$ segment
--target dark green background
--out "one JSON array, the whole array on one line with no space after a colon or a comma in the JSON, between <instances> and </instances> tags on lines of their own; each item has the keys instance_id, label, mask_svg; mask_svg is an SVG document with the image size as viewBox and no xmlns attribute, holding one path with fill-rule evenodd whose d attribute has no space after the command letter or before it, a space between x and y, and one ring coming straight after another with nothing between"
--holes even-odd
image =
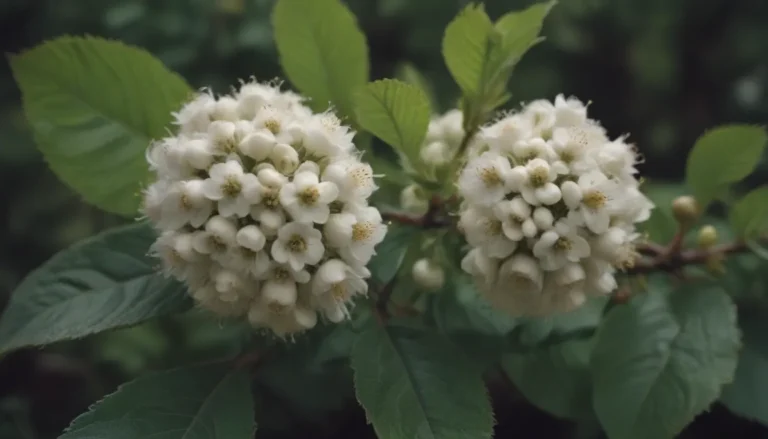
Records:
<instances>
[{"instance_id":1,"label":"dark green background","mask_svg":"<svg viewBox=\"0 0 768 439\"><path fill-rule=\"evenodd\" d=\"M511 86L514 103L564 93L592 102L589 114L602 121L613 137L627 133L645 157L642 172L650 181L682 180L686 155L694 140L708 127L727 122L765 123L768 112L768 2L761 0L561 0L543 28L547 40L529 52L514 74ZM144 47L188 79L194 87L210 86L224 92L240 78L272 79L281 75L268 21L272 0L0 0L0 42L3 52L16 52L62 34L90 34L113 38ZM22 352L0 359L0 438L54 438L69 421L100 396L141 371L181 362L185 355L202 355L210 347L186 332L190 322L170 320L55 348ZM94 232L121 222L85 205L51 175L28 137L19 102L19 95L6 62L0 68L0 207L0 308L21 278L59 249ZM348 0L370 41L373 78L393 77L403 62L412 63L433 82L434 91L443 111L459 98L443 63L439 49L444 27L466 2L458 0ZM548 417L504 394L498 398L499 437L574 437L571 426ZM686 432L686 437L768 437L768 433L735 418L720 408L701 418ZM348 409L332 419L332 427L312 434L322 437L372 437L359 410ZM491 17L528 5L529 1L489 0L486 4ZM768 180L768 166L763 162L757 173L744 183L748 187ZM309 426L293 419L294 434L283 437L303 437Z\"/></svg>"}]
</instances>

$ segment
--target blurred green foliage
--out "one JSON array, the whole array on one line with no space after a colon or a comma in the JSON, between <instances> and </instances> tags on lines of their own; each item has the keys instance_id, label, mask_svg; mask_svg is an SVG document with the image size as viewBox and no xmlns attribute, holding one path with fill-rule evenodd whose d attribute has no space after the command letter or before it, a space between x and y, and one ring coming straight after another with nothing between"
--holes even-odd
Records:
<instances>
[{"instance_id":1,"label":"blurred green foliage","mask_svg":"<svg viewBox=\"0 0 768 439\"><path fill-rule=\"evenodd\" d=\"M679 193L686 189L667 184L682 180L688 150L706 128L729 122L764 124L768 113L768 44L768 2L757 0L561 0L544 25L545 42L534 48L516 69L511 81L512 106L522 101L564 93L591 102L590 112L614 136L628 133L646 160L641 170L658 192ZM0 44L3 52L17 52L55 36L91 34L120 40L146 48L195 86L225 91L242 78L272 79L281 76L269 22L273 0L5 0L0 3ZM245 336L238 328L224 328L193 313L182 318L169 319L36 352L22 352L0 360L0 438L52 438L94 400L141 371L168 367L215 352L231 355ZM6 62L0 68L0 183L3 187L0 238L0 308L22 277L60 249L99 230L124 222L85 205L49 172L32 143L21 112L18 91ZM440 49L444 27L467 2L463 0L347 0L369 40L373 78L393 77L414 67L430 80L437 106L442 112L454 106L459 95L443 62ZM486 0L486 7L491 17L532 4L530 0ZM744 190L768 179L768 163L763 163L744 185Z\"/></svg>"}]
</instances>

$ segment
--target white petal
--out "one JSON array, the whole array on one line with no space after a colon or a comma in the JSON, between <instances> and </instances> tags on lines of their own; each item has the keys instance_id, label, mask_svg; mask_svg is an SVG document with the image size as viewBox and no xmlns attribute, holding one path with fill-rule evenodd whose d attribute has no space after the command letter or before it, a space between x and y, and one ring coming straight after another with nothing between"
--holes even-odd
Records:
<instances>
[{"instance_id":1,"label":"white petal","mask_svg":"<svg viewBox=\"0 0 768 439\"><path fill-rule=\"evenodd\" d=\"M553 183L548 183L540 188L536 189L536 197L540 200L542 204L548 205L552 205L556 203L561 199L562 195L560 189Z\"/></svg>"},{"instance_id":2,"label":"white petal","mask_svg":"<svg viewBox=\"0 0 768 439\"><path fill-rule=\"evenodd\" d=\"M575 209L580 203L582 199L582 193L581 189L577 183L572 181L565 181L561 186L562 197L567 207L571 209Z\"/></svg>"},{"instance_id":3,"label":"white petal","mask_svg":"<svg viewBox=\"0 0 768 439\"><path fill-rule=\"evenodd\" d=\"M221 200L224 196L220 183L212 179L206 179L203 184L202 189L205 196L211 200Z\"/></svg>"},{"instance_id":4,"label":"white petal","mask_svg":"<svg viewBox=\"0 0 768 439\"><path fill-rule=\"evenodd\" d=\"M318 201L318 202L326 204L330 203L335 200L339 195L339 190L335 183L329 182L323 182L316 185L320 195Z\"/></svg>"},{"instance_id":5,"label":"white petal","mask_svg":"<svg viewBox=\"0 0 768 439\"><path fill-rule=\"evenodd\" d=\"M289 253L285 246L285 242L281 239L277 239L272 245L271 250L271 254L273 258L276 262L283 263L288 262L289 258Z\"/></svg>"}]
</instances>

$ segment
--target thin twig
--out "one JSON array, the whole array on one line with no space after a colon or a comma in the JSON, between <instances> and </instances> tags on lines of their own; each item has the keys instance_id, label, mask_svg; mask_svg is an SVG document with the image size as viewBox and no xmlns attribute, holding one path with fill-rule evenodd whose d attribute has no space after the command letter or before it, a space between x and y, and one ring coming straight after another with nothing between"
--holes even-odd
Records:
<instances>
[{"instance_id":1,"label":"thin twig","mask_svg":"<svg viewBox=\"0 0 768 439\"><path fill-rule=\"evenodd\" d=\"M708 249L694 249L684 250L675 255L669 256L662 253L660 256L647 260L640 260L634 266L625 272L630 275L639 274L644 274L657 271L671 272L675 272L686 266L702 264L706 263L713 258L723 257L729 254L743 253L749 251L749 249L745 242L737 241L737 242L715 246Z\"/></svg>"}]
</instances>

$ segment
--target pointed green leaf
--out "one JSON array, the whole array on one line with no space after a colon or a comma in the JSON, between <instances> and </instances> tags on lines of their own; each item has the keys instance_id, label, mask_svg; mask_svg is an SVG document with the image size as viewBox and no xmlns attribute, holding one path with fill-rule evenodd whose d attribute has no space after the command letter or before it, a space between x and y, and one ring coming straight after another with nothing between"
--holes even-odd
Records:
<instances>
[{"instance_id":1,"label":"pointed green leaf","mask_svg":"<svg viewBox=\"0 0 768 439\"><path fill-rule=\"evenodd\" d=\"M741 236L746 237L754 237L764 232L768 229L768 186L764 186L753 190L735 203L730 212L730 222L735 231Z\"/></svg>"},{"instance_id":2,"label":"pointed green leaf","mask_svg":"<svg viewBox=\"0 0 768 439\"><path fill-rule=\"evenodd\" d=\"M491 34L493 30L493 24L482 5L470 5L463 9L459 14L446 28L442 44L442 53L449 71L465 95L474 96L480 89L489 55Z\"/></svg>"},{"instance_id":3,"label":"pointed green leaf","mask_svg":"<svg viewBox=\"0 0 768 439\"><path fill-rule=\"evenodd\" d=\"M355 110L359 124L409 159L411 164L419 164L419 151L421 144L425 137L430 119L429 101L423 91L417 87L397 80L385 79L372 82L359 92L355 101Z\"/></svg>"},{"instance_id":4,"label":"pointed green leaf","mask_svg":"<svg viewBox=\"0 0 768 439\"><path fill-rule=\"evenodd\" d=\"M75 419L61 439L103 439L118 437L119 429L130 428L134 438L143 437L157 439L252 439L255 428L253 401L250 392L250 379L246 372L233 369L231 364L222 363L188 367L147 375L120 387L117 391L98 403L88 412ZM113 431L113 435L104 435L109 431Z\"/></svg>"},{"instance_id":5,"label":"pointed green leaf","mask_svg":"<svg viewBox=\"0 0 768 439\"><path fill-rule=\"evenodd\" d=\"M753 171L759 160L768 141L768 135L763 127L745 125L729 125L720 127L707 132L698 139L688 157L686 172L687 185L692 189L699 202L703 207L723 193L727 186L743 179Z\"/></svg>"},{"instance_id":6,"label":"pointed green leaf","mask_svg":"<svg viewBox=\"0 0 768 439\"><path fill-rule=\"evenodd\" d=\"M382 242L376 247L376 254L372 259L368 266L372 274L372 279L380 285L386 284L396 276L403 262L409 248L418 232L412 227L397 225L393 224L389 226L387 234Z\"/></svg>"},{"instance_id":7,"label":"pointed green leaf","mask_svg":"<svg viewBox=\"0 0 768 439\"><path fill-rule=\"evenodd\" d=\"M490 438L493 430L493 416L479 368L465 358L464 354L443 337L425 329L391 325L383 326L371 325L359 338L353 349L351 361L354 372L357 396L380 439L439 439Z\"/></svg>"},{"instance_id":8,"label":"pointed green leaf","mask_svg":"<svg viewBox=\"0 0 768 439\"><path fill-rule=\"evenodd\" d=\"M595 411L609 437L613 439L662 439L673 438L700 413L708 408L719 396L723 385L731 381L735 372L740 344L734 305L728 296L718 288L688 285L685 290L673 291L668 295L650 292L610 311L600 327L591 361Z\"/></svg>"},{"instance_id":9,"label":"pointed green leaf","mask_svg":"<svg viewBox=\"0 0 768 439\"><path fill-rule=\"evenodd\" d=\"M557 417L576 420L589 418L593 416L591 397L591 379L588 366L592 342L588 339L571 341L525 353L506 354L502 360L503 368L509 378L528 401L539 408Z\"/></svg>"},{"instance_id":10,"label":"pointed green leaf","mask_svg":"<svg viewBox=\"0 0 768 439\"><path fill-rule=\"evenodd\" d=\"M135 224L114 229L86 240L56 255L28 276L15 291L0 321L0 352L33 345L43 345L64 340L74 339L106 330L133 325L154 317L186 310L192 305L183 286L155 271L158 261L146 255L156 235L147 224Z\"/></svg>"},{"instance_id":11,"label":"pointed green leaf","mask_svg":"<svg viewBox=\"0 0 768 439\"><path fill-rule=\"evenodd\" d=\"M137 193L150 176L144 153L152 140L166 136L173 114L189 95L190 89L181 77L169 71L148 52L117 42L88 37L84 38L62 37L10 58L13 74L22 92L24 108L38 146L49 165L59 178L79 193L86 201L111 212L131 217L135 215L141 202Z\"/></svg>"},{"instance_id":12,"label":"pointed green leaf","mask_svg":"<svg viewBox=\"0 0 768 439\"><path fill-rule=\"evenodd\" d=\"M528 50L540 40L539 35L542 29L544 20L556 3L554 0L549 2L535 4L522 11L511 12L503 16L495 23L494 28L501 36L500 43L494 48L491 58L489 68L491 72L506 70L519 61Z\"/></svg>"},{"instance_id":13,"label":"pointed green leaf","mask_svg":"<svg viewBox=\"0 0 768 439\"><path fill-rule=\"evenodd\" d=\"M272 18L275 39L282 66L286 75L296 88L312 99L311 104L316 111L326 110L331 102L343 116L353 117L353 94L368 81L369 72L368 49L365 37L359 28L354 15L338 0L279 0L275 6Z\"/></svg>"}]
</instances>

